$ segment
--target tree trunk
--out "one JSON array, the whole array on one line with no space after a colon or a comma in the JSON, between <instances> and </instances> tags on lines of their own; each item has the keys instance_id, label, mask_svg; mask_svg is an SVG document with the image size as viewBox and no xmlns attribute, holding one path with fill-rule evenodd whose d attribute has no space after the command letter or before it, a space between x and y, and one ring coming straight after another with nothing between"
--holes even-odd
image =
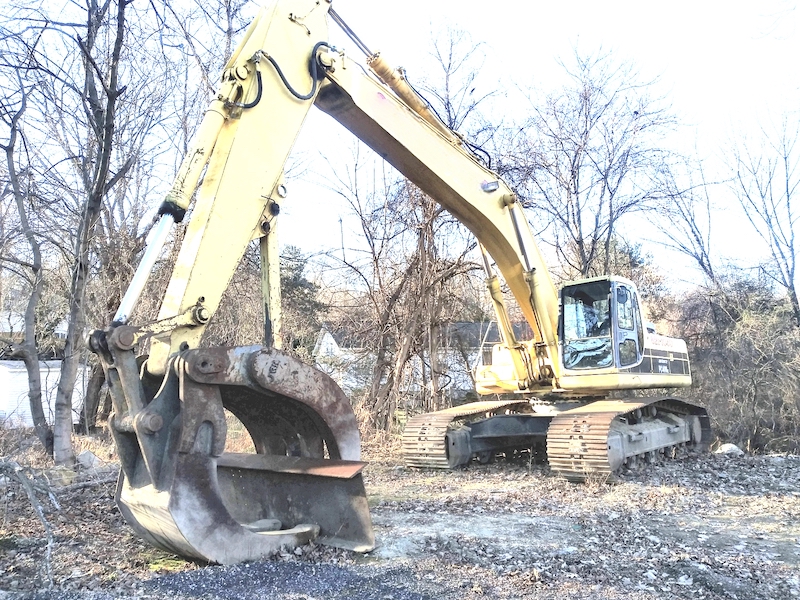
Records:
<instances>
[{"instance_id":1,"label":"tree trunk","mask_svg":"<svg viewBox=\"0 0 800 600\"><path fill-rule=\"evenodd\" d=\"M788 294L792 308L793 316L794 325L800 327L800 301L798 301L798 296L793 282L787 287Z\"/></svg>"},{"instance_id":2,"label":"tree trunk","mask_svg":"<svg viewBox=\"0 0 800 600\"><path fill-rule=\"evenodd\" d=\"M441 348L440 341L441 329L438 324L429 324L428 332L430 372L431 403L427 411L437 411L443 407L443 402L441 386L441 375L443 371L440 359Z\"/></svg>"},{"instance_id":3,"label":"tree trunk","mask_svg":"<svg viewBox=\"0 0 800 600\"><path fill-rule=\"evenodd\" d=\"M15 349L15 353L22 356L28 376L28 393L31 416L37 436L47 453L53 455L53 433L48 424L43 410L40 367L35 337L36 327L35 315L41 296L43 285L41 247L29 220L27 211L26 196L21 187L14 157L15 147L19 131L18 124L26 108L27 94L22 88L21 108L10 118L9 139L8 145L1 146L5 150L7 171L19 216L21 229L31 249L32 260L29 266L33 281L24 316L24 334L23 343Z\"/></svg>"},{"instance_id":4,"label":"tree trunk","mask_svg":"<svg viewBox=\"0 0 800 600\"><path fill-rule=\"evenodd\" d=\"M72 396L77 375L78 363L78 352L74 325L72 325L75 311L71 311L69 329L73 331L73 336L68 335L64 358L62 363L54 410L53 443L53 457L56 465L74 465L75 455L71 444L73 431L72 412Z\"/></svg>"},{"instance_id":5,"label":"tree trunk","mask_svg":"<svg viewBox=\"0 0 800 600\"><path fill-rule=\"evenodd\" d=\"M102 368L98 363L92 366L84 400L84 404L80 416L78 429L80 433L87 434L91 433L96 427L99 408L100 410L100 396L104 380L104 374Z\"/></svg>"},{"instance_id":6,"label":"tree trunk","mask_svg":"<svg viewBox=\"0 0 800 600\"><path fill-rule=\"evenodd\" d=\"M27 352L23 360L26 367L28 379L28 389L29 403L34 429L37 437L48 455L52 456L53 452L53 432L47 422L43 407L40 367L38 358L35 354L31 357Z\"/></svg>"},{"instance_id":7,"label":"tree trunk","mask_svg":"<svg viewBox=\"0 0 800 600\"><path fill-rule=\"evenodd\" d=\"M87 92L90 102L94 106L95 130L99 132L98 155L77 234L75 262L70 293L70 310L67 336L55 406L54 439L54 459L57 464L74 464L74 453L71 445L72 425L72 398L82 346L85 326L85 316L83 303L91 259L90 252L92 235L99 216L103 200L108 190L115 122L116 102L121 92L118 88L118 73L125 29L125 10L127 2L118 0L114 46L109 65L108 82L105 87L106 101L103 107L99 105L93 62L90 53L93 48L96 22L99 16L97 7L90 8L88 15L89 38L80 44L83 53Z\"/></svg>"}]
</instances>

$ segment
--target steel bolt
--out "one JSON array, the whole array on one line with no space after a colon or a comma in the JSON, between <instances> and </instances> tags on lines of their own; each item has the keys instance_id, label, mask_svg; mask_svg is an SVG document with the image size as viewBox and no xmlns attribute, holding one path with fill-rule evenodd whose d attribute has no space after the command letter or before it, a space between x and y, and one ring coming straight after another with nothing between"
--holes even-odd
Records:
<instances>
[{"instance_id":1,"label":"steel bolt","mask_svg":"<svg viewBox=\"0 0 800 600\"><path fill-rule=\"evenodd\" d=\"M116 347L122 350L128 350L132 349L136 341L136 328L127 326L121 326L112 330L108 338L108 342L111 346Z\"/></svg>"},{"instance_id":2,"label":"steel bolt","mask_svg":"<svg viewBox=\"0 0 800 600\"><path fill-rule=\"evenodd\" d=\"M141 413L137 418L138 424L145 434L151 435L160 430L163 426L163 419L161 415L156 413Z\"/></svg>"},{"instance_id":3,"label":"steel bolt","mask_svg":"<svg viewBox=\"0 0 800 600\"><path fill-rule=\"evenodd\" d=\"M127 347L132 347L135 342L135 335L133 329L126 328L119 332L117 339L119 345Z\"/></svg>"},{"instance_id":4,"label":"steel bolt","mask_svg":"<svg viewBox=\"0 0 800 600\"><path fill-rule=\"evenodd\" d=\"M197 306L194 312L194 318L198 323L203 324L207 322L210 318L210 314L207 308L201 306Z\"/></svg>"}]
</instances>

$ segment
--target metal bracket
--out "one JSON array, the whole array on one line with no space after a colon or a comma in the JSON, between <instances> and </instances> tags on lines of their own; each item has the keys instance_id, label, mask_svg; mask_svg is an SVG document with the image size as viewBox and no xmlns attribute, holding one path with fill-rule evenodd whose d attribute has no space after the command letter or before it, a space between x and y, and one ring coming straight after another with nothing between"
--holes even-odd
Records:
<instances>
[{"instance_id":1,"label":"metal bracket","mask_svg":"<svg viewBox=\"0 0 800 600\"><path fill-rule=\"evenodd\" d=\"M210 312L203 304L204 298L200 298L196 304L179 315L137 327L129 326L119 326L113 329L108 338L109 344L121 350L131 350L139 342L150 337L170 332L182 327L194 327L206 324L210 318Z\"/></svg>"}]
</instances>

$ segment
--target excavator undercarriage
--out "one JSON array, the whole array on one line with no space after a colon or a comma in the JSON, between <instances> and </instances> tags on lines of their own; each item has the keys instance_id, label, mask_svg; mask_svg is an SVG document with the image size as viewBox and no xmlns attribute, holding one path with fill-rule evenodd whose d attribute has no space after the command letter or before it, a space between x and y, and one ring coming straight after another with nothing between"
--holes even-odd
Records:
<instances>
[{"instance_id":1,"label":"excavator undercarriage","mask_svg":"<svg viewBox=\"0 0 800 600\"><path fill-rule=\"evenodd\" d=\"M403 451L406 466L420 468L452 468L467 464L473 460L486 463L500 453L511 456L522 451L535 453L544 449L551 469L554 473L571 481L584 481L590 478L606 480L613 478L624 467L633 465L638 461L653 462L657 457L674 455L684 448L706 451L711 441L711 429L706 409L676 398L664 397L649 397L629 399L609 399L587 403L577 407L573 404L552 405L539 412L533 412L530 404L513 400L477 402L413 417L408 420L403 435Z\"/></svg>"},{"instance_id":2,"label":"excavator undercarriage","mask_svg":"<svg viewBox=\"0 0 800 600\"><path fill-rule=\"evenodd\" d=\"M667 397L621 399L611 399L595 402L560 413L551 420L547 436L547 449L548 461L553 472L571 481L584 481L589 478L610 479L625 466L632 466L638 461L653 462L657 457L679 454L682 449L689 448L701 451L707 450L711 440L710 422L706 409L676 398Z\"/></svg>"}]
</instances>

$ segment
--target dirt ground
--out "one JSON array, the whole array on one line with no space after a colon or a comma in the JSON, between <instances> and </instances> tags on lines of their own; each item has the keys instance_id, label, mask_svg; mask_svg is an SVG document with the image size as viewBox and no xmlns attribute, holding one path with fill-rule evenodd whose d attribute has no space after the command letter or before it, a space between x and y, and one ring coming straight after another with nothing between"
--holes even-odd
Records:
<instances>
[{"instance_id":1,"label":"dirt ground","mask_svg":"<svg viewBox=\"0 0 800 600\"><path fill-rule=\"evenodd\" d=\"M42 490L37 495L53 532L50 560L53 586L48 585L46 532L20 484L5 478L0 489L0 598L245 598L328 599L612 598L639 599L683 598L744 600L800 597L800 456L701 456L650 466L647 471L626 473L618 484L571 484L551 476L547 466L520 461L471 466L457 471L410 471L401 466L396 444L367 447L365 479L379 548L365 556L313 545L257 563L228 567L204 566L155 550L134 536L113 505L113 463L68 477L60 487L53 481L51 498ZM31 478L54 477L53 471L28 473Z\"/></svg>"}]
</instances>

